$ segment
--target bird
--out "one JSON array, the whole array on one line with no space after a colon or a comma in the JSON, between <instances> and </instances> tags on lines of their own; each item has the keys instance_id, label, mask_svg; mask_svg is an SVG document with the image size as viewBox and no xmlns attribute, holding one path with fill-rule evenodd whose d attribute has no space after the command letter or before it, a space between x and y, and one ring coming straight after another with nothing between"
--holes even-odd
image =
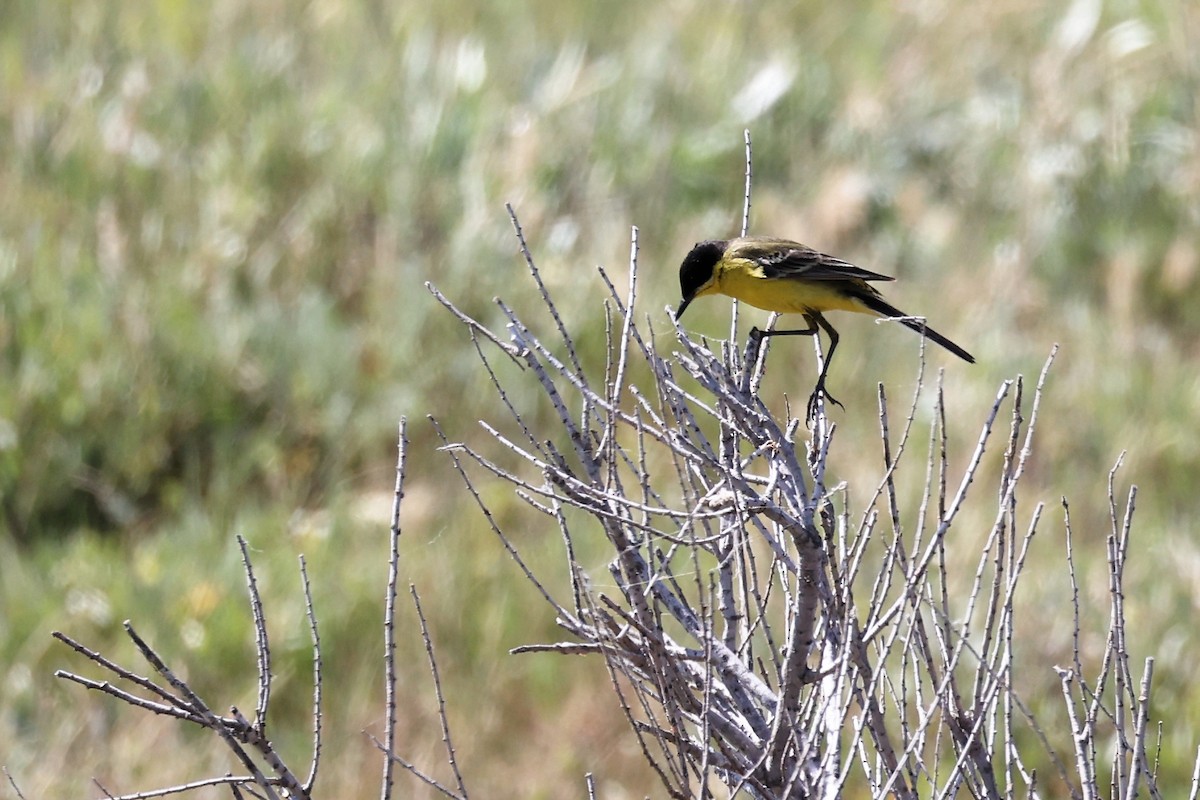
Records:
<instances>
[{"instance_id":1,"label":"bird","mask_svg":"<svg viewBox=\"0 0 1200 800\"><path fill-rule=\"evenodd\" d=\"M828 311L850 311L897 319L900 323L933 341L969 363L975 363L974 357L964 349L917 318L911 317L888 303L869 282L895 280L891 276L875 273L792 240L756 236L697 242L682 262L679 271L682 300L675 314L676 324L695 298L712 294L723 294L767 311L801 314L809 326L803 329L761 331L753 327L749 335L754 339L775 335L818 335L823 330L830 338L830 347L808 404L808 419L813 420L821 396L844 408L826 389L826 379L839 339L837 331L822 314Z\"/></svg>"}]
</instances>

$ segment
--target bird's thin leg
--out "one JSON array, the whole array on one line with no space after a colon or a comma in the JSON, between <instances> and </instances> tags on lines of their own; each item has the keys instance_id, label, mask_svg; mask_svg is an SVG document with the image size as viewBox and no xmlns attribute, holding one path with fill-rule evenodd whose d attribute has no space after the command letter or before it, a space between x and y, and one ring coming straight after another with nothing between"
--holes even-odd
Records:
<instances>
[{"instance_id":1,"label":"bird's thin leg","mask_svg":"<svg viewBox=\"0 0 1200 800\"><path fill-rule=\"evenodd\" d=\"M753 351L757 359L757 350L763 339L770 336L793 335L807 335L812 336L818 334L819 330L808 315L804 316L810 323L810 327L806 329L782 330L762 330L755 326L752 327L749 332L749 340L754 346Z\"/></svg>"},{"instance_id":2,"label":"bird's thin leg","mask_svg":"<svg viewBox=\"0 0 1200 800\"><path fill-rule=\"evenodd\" d=\"M815 418L817 403L822 395L832 403L844 408L844 405L830 394L825 385L826 378L839 338L837 331L819 312L814 311L803 314L809 325L807 329L761 331L756 328L752 329L751 336L763 337L777 335L800 335L817 336L822 329L830 338L830 347L824 358L824 363L813 392L808 401L808 417L810 421Z\"/></svg>"},{"instance_id":3,"label":"bird's thin leg","mask_svg":"<svg viewBox=\"0 0 1200 800\"><path fill-rule=\"evenodd\" d=\"M810 327L806 329L780 330L761 330L756 327L752 328L750 332L751 336L760 338L769 336L788 335L817 335L819 328L814 323L813 317L805 313L805 317L810 323Z\"/></svg>"},{"instance_id":4,"label":"bird's thin leg","mask_svg":"<svg viewBox=\"0 0 1200 800\"><path fill-rule=\"evenodd\" d=\"M830 344L829 349L824 358L824 363L812 395L809 401L809 419L814 418L819 395L823 394L830 402L844 409L844 405L830 394L825 385L827 375L840 337L837 332L820 313L814 312L805 316L814 326L818 326L825 331L830 338Z\"/></svg>"}]
</instances>

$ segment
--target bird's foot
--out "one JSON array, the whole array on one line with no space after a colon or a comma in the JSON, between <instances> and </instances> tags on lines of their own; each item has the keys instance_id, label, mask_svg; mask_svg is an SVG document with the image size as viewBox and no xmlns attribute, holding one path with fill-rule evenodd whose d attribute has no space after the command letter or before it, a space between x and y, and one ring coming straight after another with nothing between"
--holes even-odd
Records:
<instances>
[{"instance_id":1,"label":"bird's foot","mask_svg":"<svg viewBox=\"0 0 1200 800\"><path fill-rule=\"evenodd\" d=\"M844 409L844 405L830 394L826 388L823 381L819 381L808 401L807 408L807 421L810 426L816 418L818 409L821 403L822 396L829 402Z\"/></svg>"}]
</instances>

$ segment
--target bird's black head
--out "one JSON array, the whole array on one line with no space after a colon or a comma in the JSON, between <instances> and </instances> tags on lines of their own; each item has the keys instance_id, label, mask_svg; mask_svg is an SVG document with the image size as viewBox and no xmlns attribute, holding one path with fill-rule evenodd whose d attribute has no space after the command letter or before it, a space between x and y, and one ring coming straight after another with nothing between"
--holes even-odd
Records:
<instances>
[{"instance_id":1,"label":"bird's black head","mask_svg":"<svg viewBox=\"0 0 1200 800\"><path fill-rule=\"evenodd\" d=\"M724 240L706 240L695 245L682 262L679 274L682 296L682 301L675 315L676 321L680 318L686 308L712 280L715 266L723 255L728 243Z\"/></svg>"}]
</instances>

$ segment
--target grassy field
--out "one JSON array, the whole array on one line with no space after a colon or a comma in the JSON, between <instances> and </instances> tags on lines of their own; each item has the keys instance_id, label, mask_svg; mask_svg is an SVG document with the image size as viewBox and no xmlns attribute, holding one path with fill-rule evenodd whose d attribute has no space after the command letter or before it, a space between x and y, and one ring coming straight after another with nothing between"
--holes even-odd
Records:
<instances>
[{"instance_id":1,"label":"grassy field","mask_svg":"<svg viewBox=\"0 0 1200 800\"><path fill-rule=\"evenodd\" d=\"M604 797L640 797L657 789L611 700L602 663L505 654L513 645L555 638L552 622L459 488L425 415L434 412L453 438L473 439L496 403L465 334L423 288L430 280L468 312L495 322L494 295L521 311L538 308L503 205L513 203L550 288L598 371L605 319L596 264L622 279L632 226L640 228L641 309L669 347L666 306L678 303L677 264L694 240L736 234L742 209L744 129L756 145L752 232L789 236L899 278L888 296L974 352L975 368L943 359L953 445L964 459L1000 380L1034 375L1058 342L1030 485L1051 508L1070 497L1088 617L1101 636L1108 586L1102 582L1108 469L1127 450L1117 489L1140 485L1129 599L1137 658L1155 654L1164 775L1178 788L1189 783L1200 717L1196 686L1200 475L1200 12L1189 3L882 3L336 3L15 2L0 17L0 755L28 797L96 796L92 775L117 794L229 770L220 744L161 719L148 720L51 677L55 668L87 668L48 636L52 628L133 659L119 623L127 617L221 704L253 705L253 644L234 534L249 538L268 603L277 661L275 738L299 762L307 749L308 645L295 556L306 555L323 627L330 687L323 795L359 798L377 792L378 758L362 731L378 733L382 721L381 609L397 418L412 419L403 578L420 586L436 640L467 781L500 797L584 796L582 774L596 772ZM836 459L851 487L874 487L880 457L852 446L873 431L875 384L906 398L916 375L917 338L861 319L835 321L844 335L829 386L848 408L835 413L844 450ZM1039 542L1027 596L1026 693L1040 710L1061 702L1052 666L1071 655L1059 516ZM403 752L420 764L439 760L440 735L416 622L408 608L402 622ZM802 400L814 375L807 345L792 368L777 361L765 391ZM688 312L693 331L718 338L728 331L726 303L706 298ZM555 534L514 500L489 496L522 530L527 551ZM580 561L602 580L600 545Z\"/></svg>"}]
</instances>

